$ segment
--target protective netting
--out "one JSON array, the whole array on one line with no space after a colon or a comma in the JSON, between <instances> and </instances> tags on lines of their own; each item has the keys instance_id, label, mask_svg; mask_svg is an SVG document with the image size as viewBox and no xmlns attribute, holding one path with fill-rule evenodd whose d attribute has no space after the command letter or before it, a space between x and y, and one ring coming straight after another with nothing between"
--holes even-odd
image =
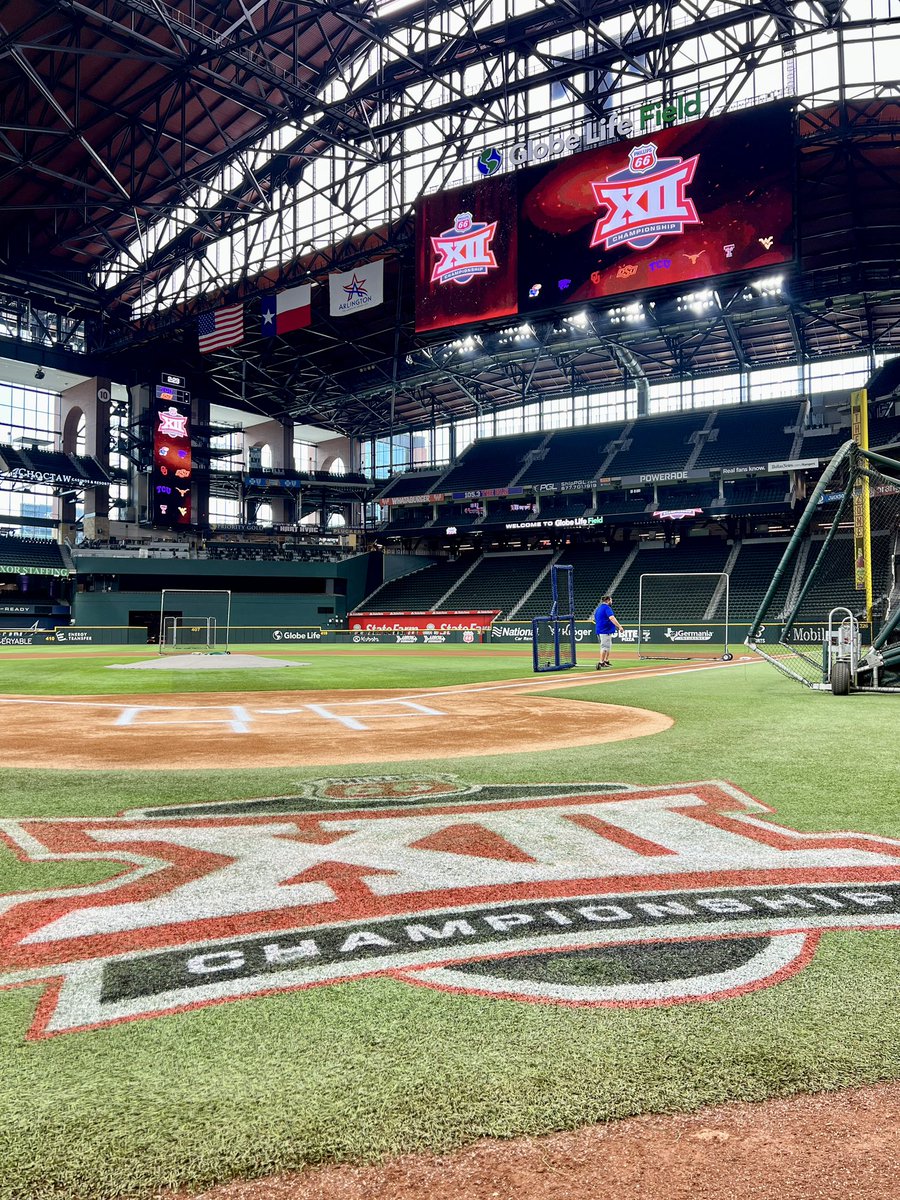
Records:
<instances>
[{"instance_id":1,"label":"protective netting","mask_svg":"<svg viewBox=\"0 0 900 1200\"><path fill-rule=\"evenodd\" d=\"M533 640L534 668L536 672L567 669L576 665L576 639L574 622L568 618L539 617L532 620Z\"/></svg>"},{"instance_id":2,"label":"protective netting","mask_svg":"<svg viewBox=\"0 0 900 1200\"><path fill-rule=\"evenodd\" d=\"M900 588L898 584L898 555L900 551L900 465L848 443L835 455L810 499L749 633L747 644L781 671L811 688L829 688L829 667L837 652L837 630L851 618L858 623L861 659L855 684L860 688L900 685L900 635L894 629L900 622ZM865 540L861 530L863 481L869 485L872 600L870 620L865 587L865 563L859 551Z\"/></svg>"},{"instance_id":3,"label":"protective netting","mask_svg":"<svg viewBox=\"0 0 900 1200\"><path fill-rule=\"evenodd\" d=\"M729 622L729 581L727 573L723 572L688 572L644 573L639 579L637 631L638 657L645 660L673 661L718 658L728 654Z\"/></svg>"},{"instance_id":4,"label":"protective netting","mask_svg":"<svg viewBox=\"0 0 900 1200\"><path fill-rule=\"evenodd\" d=\"M231 592L226 590L208 589L164 589L161 594L159 637L159 652L225 650L228 646L230 629Z\"/></svg>"}]
</instances>

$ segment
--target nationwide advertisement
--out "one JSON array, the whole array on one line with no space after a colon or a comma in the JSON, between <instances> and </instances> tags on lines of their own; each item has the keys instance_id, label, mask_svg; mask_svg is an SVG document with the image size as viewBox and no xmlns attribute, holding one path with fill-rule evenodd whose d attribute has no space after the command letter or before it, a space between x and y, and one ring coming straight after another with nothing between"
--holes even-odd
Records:
<instances>
[{"instance_id":1,"label":"nationwide advertisement","mask_svg":"<svg viewBox=\"0 0 900 1200\"><path fill-rule=\"evenodd\" d=\"M438 634L456 630L482 630L488 628L499 614L499 610L460 610L440 612L363 612L351 614L349 625L351 632L359 634L369 632L384 631L406 633Z\"/></svg>"},{"instance_id":2,"label":"nationwide advertisement","mask_svg":"<svg viewBox=\"0 0 900 1200\"><path fill-rule=\"evenodd\" d=\"M517 260L516 177L506 176L420 199L416 211L416 331L435 330L516 313L516 264Z\"/></svg>"},{"instance_id":3,"label":"nationwide advertisement","mask_svg":"<svg viewBox=\"0 0 900 1200\"><path fill-rule=\"evenodd\" d=\"M525 169L516 175L519 186L519 314L555 305L694 281L747 269L766 271L793 258L791 151L792 116L788 104L778 104L667 128L650 128L640 137L581 153L551 165Z\"/></svg>"}]
</instances>

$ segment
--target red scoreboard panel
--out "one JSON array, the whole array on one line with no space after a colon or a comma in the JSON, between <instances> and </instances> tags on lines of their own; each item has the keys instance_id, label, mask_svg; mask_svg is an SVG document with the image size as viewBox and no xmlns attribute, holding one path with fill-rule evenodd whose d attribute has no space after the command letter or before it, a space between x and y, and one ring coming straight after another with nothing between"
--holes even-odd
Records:
<instances>
[{"instance_id":1,"label":"red scoreboard panel","mask_svg":"<svg viewBox=\"0 0 900 1200\"><path fill-rule=\"evenodd\" d=\"M517 312L517 262L516 176L508 175L420 199L416 211L416 330L422 332L512 315Z\"/></svg>"},{"instance_id":2,"label":"red scoreboard panel","mask_svg":"<svg viewBox=\"0 0 900 1200\"><path fill-rule=\"evenodd\" d=\"M421 199L416 212L416 330L423 332L516 315L527 316L570 304L747 271L767 271L794 258L793 117L790 104L781 102L673 127L647 130L644 135Z\"/></svg>"},{"instance_id":3,"label":"red scoreboard panel","mask_svg":"<svg viewBox=\"0 0 900 1200\"><path fill-rule=\"evenodd\" d=\"M766 271L793 258L792 113L788 104L778 104L647 132L643 136L582 153L564 161L519 172L519 312L524 315L542 308L703 279L749 269Z\"/></svg>"}]
</instances>

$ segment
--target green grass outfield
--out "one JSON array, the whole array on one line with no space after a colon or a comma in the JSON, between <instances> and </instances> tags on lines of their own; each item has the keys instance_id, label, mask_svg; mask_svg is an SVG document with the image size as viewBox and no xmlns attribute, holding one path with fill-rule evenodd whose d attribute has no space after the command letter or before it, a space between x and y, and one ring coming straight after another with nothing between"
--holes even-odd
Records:
<instances>
[{"instance_id":1,"label":"green grass outfield","mask_svg":"<svg viewBox=\"0 0 900 1200\"><path fill-rule=\"evenodd\" d=\"M5 1200L96 1200L153 1195L168 1186L202 1187L234 1176L255 1176L324 1161L364 1160L415 1149L443 1150L485 1135L536 1134L643 1112L684 1110L704 1103L836 1088L900 1076L900 936L894 931L826 933L811 964L781 984L729 1000L642 1009L567 1008L436 992L384 978L257 998L35 1042L25 1038L42 991L37 986L0 992L0 1196ZM671 714L675 726L652 738L552 752L360 767L188 772L109 772L0 771L2 817L109 815L139 805L288 794L307 777L439 771L482 783L613 781L654 784L730 779L775 810L774 821L800 831L845 830L900 838L900 770L897 747L900 696L836 698L805 692L764 665L737 663L727 669L598 683L560 693L566 700L630 704ZM74 650L27 660L0 654L0 692L87 694L142 691L430 686L521 677L529 673L528 654L436 653L413 646L375 654L298 647L289 654L314 666L289 671L203 675L198 688L189 676L103 671L104 661ZM0 893L92 882L117 870L97 863L24 864L0 847Z\"/></svg>"}]
</instances>

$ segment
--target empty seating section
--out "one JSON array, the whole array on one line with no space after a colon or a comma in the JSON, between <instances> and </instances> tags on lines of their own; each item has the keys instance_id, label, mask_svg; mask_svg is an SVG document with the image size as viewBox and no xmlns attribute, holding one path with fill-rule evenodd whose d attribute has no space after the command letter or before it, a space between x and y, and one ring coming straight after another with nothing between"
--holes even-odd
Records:
<instances>
[{"instance_id":1,"label":"empty seating section","mask_svg":"<svg viewBox=\"0 0 900 1200\"><path fill-rule=\"evenodd\" d=\"M525 486L593 479L608 456L608 446L620 437L625 426L621 423L599 426L591 426L568 430L559 430L554 433L543 455L530 464L518 482Z\"/></svg>"},{"instance_id":2,"label":"empty seating section","mask_svg":"<svg viewBox=\"0 0 900 1200\"><path fill-rule=\"evenodd\" d=\"M593 511L590 493L575 493L552 498L542 497L539 519L545 520L577 518ZM536 514L529 515L525 514L523 519L532 519Z\"/></svg>"},{"instance_id":3,"label":"empty seating section","mask_svg":"<svg viewBox=\"0 0 900 1200\"><path fill-rule=\"evenodd\" d=\"M366 611L429 611L471 565L477 556L470 553L455 560L443 559L412 573L390 581L366 600L362 608Z\"/></svg>"},{"instance_id":4,"label":"empty seating section","mask_svg":"<svg viewBox=\"0 0 900 1200\"><path fill-rule=\"evenodd\" d=\"M441 473L432 471L425 473L420 472L396 476L392 478L378 496L378 500L389 497L430 495L434 490L434 486Z\"/></svg>"},{"instance_id":5,"label":"empty seating section","mask_svg":"<svg viewBox=\"0 0 900 1200\"><path fill-rule=\"evenodd\" d=\"M596 509L596 515L601 516L606 520L614 517L635 516L645 513L651 509L653 503L652 488L651 490L628 493L599 493Z\"/></svg>"},{"instance_id":6,"label":"empty seating section","mask_svg":"<svg viewBox=\"0 0 900 1200\"><path fill-rule=\"evenodd\" d=\"M796 425L800 415L800 401L793 400L787 403L751 405L718 410L712 431L713 439L708 436L694 466L699 469L766 464L771 461L782 461L789 457L795 437L794 431L786 432L786 427Z\"/></svg>"},{"instance_id":7,"label":"empty seating section","mask_svg":"<svg viewBox=\"0 0 900 1200\"><path fill-rule=\"evenodd\" d=\"M681 510L696 508L705 511L713 506L717 498L717 488L707 486L706 488L693 490L670 488L658 488L658 510L666 511Z\"/></svg>"},{"instance_id":8,"label":"empty seating section","mask_svg":"<svg viewBox=\"0 0 900 1200\"><path fill-rule=\"evenodd\" d=\"M453 610L482 609L497 609L504 618L518 603L539 573L550 563L550 552L528 554L500 554L483 556L473 571L451 594L443 607Z\"/></svg>"},{"instance_id":9,"label":"empty seating section","mask_svg":"<svg viewBox=\"0 0 900 1200\"><path fill-rule=\"evenodd\" d=\"M751 541L742 543L730 575L730 617L732 621L750 621L755 616L764 597L787 545L787 540L773 540L762 542ZM790 571L781 585L777 599L783 605L790 583ZM724 614L724 596L718 603L715 615L720 619Z\"/></svg>"},{"instance_id":10,"label":"empty seating section","mask_svg":"<svg viewBox=\"0 0 900 1200\"><path fill-rule=\"evenodd\" d=\"M440 491L444 493L462 490L501 487L507 486L521 468L523 459L528 452L538 447L547 435L543 431L513 436L478 440L471 445L446 477L440 482Z\"/></svg>"},{"instance_id":11,"label":"empty seating section","mask_svg":"<svg viewBox=\"0 0 900 1200\"><path fill-rule=\"evenodd\" d=\"M826 460L831 458L834 454L851 436L849 426L842 426L827 433L807 431L805 432L799 455L800 459L811 459L815 457Z\"/></svg>"},{"instance_id":12,"label":"empty seating section","mask_svg":"<svg viewBox=\"0 0 900 1200\"><path fill-rule=\"evenodd\" d=\"M628 448L618 451L605 471L608 476L621 477L643 474L656 474L668 471L683 470L694 447L689 440L692 434L701 429L709 416L704 412L694 412L688 415L658 418L643 418L635 422L631 429Z\"/></svg>"},{"instance_id":13,"label":"empty seating section","mask_svg":"<svg viewBox=\"0 0 900 1200\"><path fill-rule=\"evenodd\" d=\"M743 508L761 509L767 506L782 509L787 507L790 485L789 478L780 476L744 482L724 482L723 487L724 501L718 501L712 506L714 511L739 510Z\"/></svg>"},{"instance_id":14,"label":"empty seating section","mask_svg":"<svg viewBox=\"0 0 900 1200\"><path fill-rule=\"evenodd\" d=\"M900 420L896 417L881 418L870 414L868 425L869 441L870 447L875 448L880 446L895 445L900 442Z\"/></svg>"},{"instance_id":15,"label":"empty seating section","mask_svg":"<svg viewBox=\"0 0 900 1200\"><path fill-rule=\"evenodd\" d=\"M723 571L731 548L726 542L696 541L665 549L649 549L642 547L614 592L614 607L618 618L623 622L636 621L638 616L640 575ZM644 610L642 614L644 622L701 621L715 591L718 581L710 576L702 579L661 580L645 581Z\"/></svg>"},{"instance_id":16,"label":"empty seating section","mask_svg":"<svg viewBox=\"0 0 900 1200\"><path fill-rule=\"evenodd\" d=\"M33 447L19 448L3 445L0 448L0 457L8 470L21 470L43 472L72 478L105 482L108 478L108 474L93 457L39 449Z\"/></svg>"},{"instance_id":17,"label":"empty seating section","mask_svg":"<svg viewBox=\"0 0 900 1200\"><path fill-rule=\"evenodd\" d=\"M569 547L558 560L558 565L570 565L574 567L573 585L575 601L575 612L578 619L590 619L602 596L609 591L614 580L632 549L631 545L619 543L608 549L599 544ZM552 601L552 586L549 572L515 614L514 619L530 620L534 617L549 614ZM560 611L564 611L568 601L567 584L564 573L559 576L560 598Z\"/></svg>"},{"instance_id":18,"label":"empty seating section","mask_svg":"<svg viewBox=\"0 0 900 1200\"><path fill-rule=\"evenodd\" d=\"M11 536L0 538L0 568L20 568L22 574L28 574L30 569L66 570L60 547L53 541L40 539L34 540Z\"/></svg>"},{"instance_id":19,"label":"empty seating section","mask_svg":"<svg viewBox=\"0 0 900 1200\"><path fill-rule=\"evenodd\" d=\"M853 537L848 535L834 537L807 595L799 606L796 618L800 623L810 622L825 623L832 609L843 606L859 617L865 613L865 594L854 587ZM888 553L889 534L876 533L872 535L873 592L876 597L890 587L890 557ZM812 540L804 567L802 589L815 567L824 539L817 537Z\"/></svg>"},{"instance_id":20,"label":"empty seating section","mask_svg":"<svg viewBox=\"0 0 900 1200\"><path fill-rule=\"evenodd\" d=\"M432 507L418 506L399 506L390 510L390 517L387 527L388 529L403 528L421 528L427 525L432 519Z\"/></svg>"}]
</instances>

